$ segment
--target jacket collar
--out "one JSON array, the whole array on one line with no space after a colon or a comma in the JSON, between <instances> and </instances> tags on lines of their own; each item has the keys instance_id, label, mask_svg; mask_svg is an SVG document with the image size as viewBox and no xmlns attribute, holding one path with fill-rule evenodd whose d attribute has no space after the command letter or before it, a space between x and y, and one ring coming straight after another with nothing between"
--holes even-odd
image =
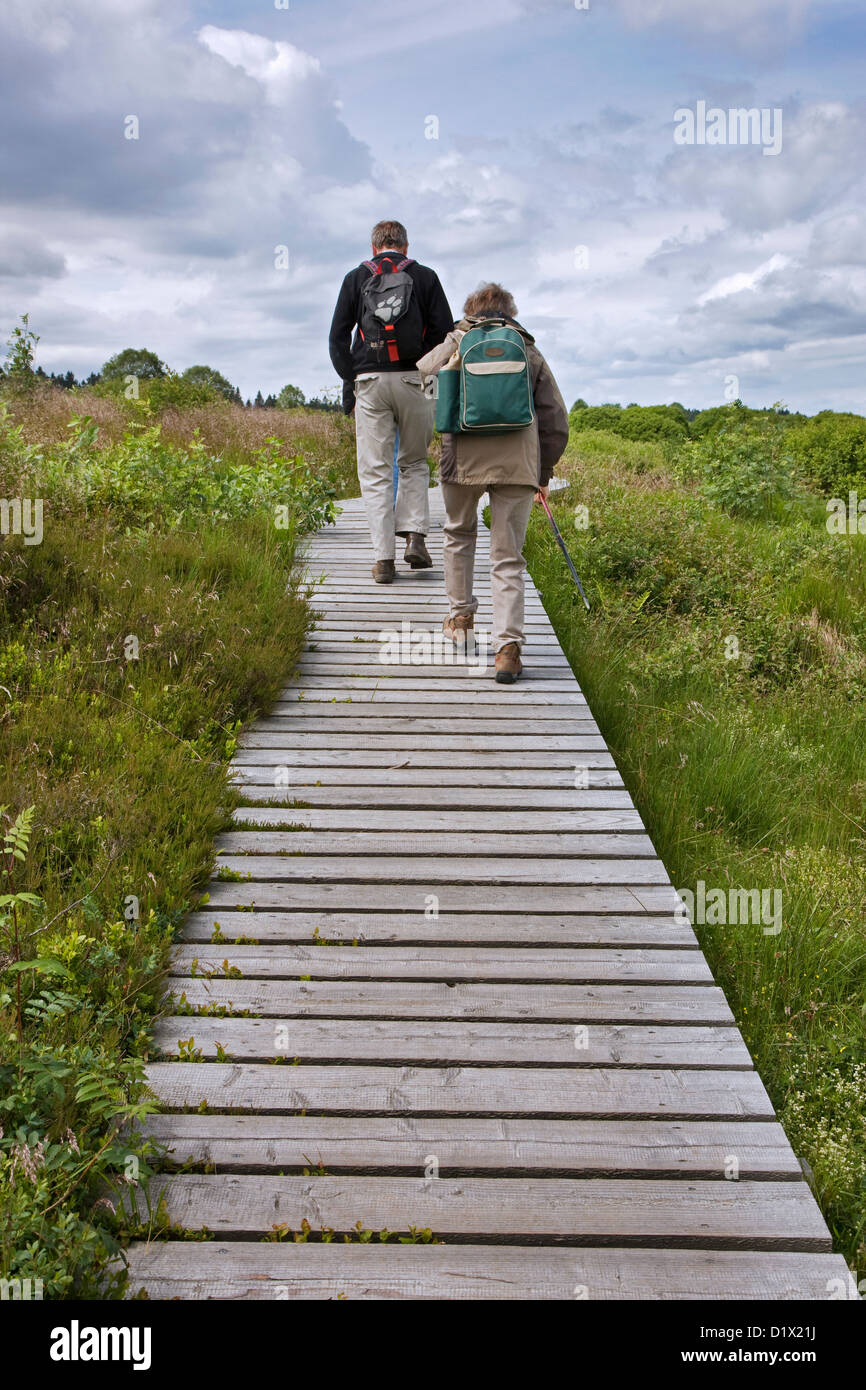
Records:
<instances>
[{"instance_id":1,"label":"jacket collar","mask_svg":"<svg viewBox=\"0 0 866 1390\"><path fill-rule=\"evenodd\" d=\"M506 323L520 332L528 343L534 343L534 337L516 320L504 314L498 315L478 315L464 316L456 326L463 331L468 331L492 320Z\"/></svg>"}]
</instances>

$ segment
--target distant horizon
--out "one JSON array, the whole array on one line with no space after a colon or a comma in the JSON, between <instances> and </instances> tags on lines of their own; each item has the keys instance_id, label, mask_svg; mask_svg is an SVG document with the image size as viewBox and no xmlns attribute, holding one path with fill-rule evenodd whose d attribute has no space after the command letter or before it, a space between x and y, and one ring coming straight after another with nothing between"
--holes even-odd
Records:
<instances>
[{"instance_id":1,"label":"distant horizon","mask_svg":"<svg viewBox=\"0 0 866 1390\"><path fill-rule=\"evenodd\" d=\"M625 410L631 405L644 407L681 405L687 413L700 413L705 410L733 404L738 399L745 408L755 410L772 410L777 404L790 414L816 415L835 407L821 406L814 410L803 410L784 400L754 404L744 398L731 400L714 401L709 405L701 406L691 405L679 400L622 401L612 400L586 401L587 408L598 408L604 406L619 406ZM270 396L277 397L286 385L299 386L299 382L291 377L275 389L267 391L260 387L248 395L241 391L243 406L252 405L258 392L266 399ZM331 383L318 391L304 392L305 403L311 399L323 399L323 390L333 392L336 388L336 383ZM169 371L179 375L193 366L206 365L221 370L214 362L202 363L191 363L176 370L167 364ZM585 399L579 392L574 398L564 392L565 401L570 413L577 399ZM41 367L50 381L50 374L44 364L39 363L38 346L34 363L34 371ZM55 375L64 375L73 368L51 368ZM855 414L866 418L866 412L847 409L837 412ZM85 380L75 372L77 386L85 386ZM83 377L99 372L99 368L92 368ZM234 382L223 372L233 387ZM105 358L100 366L109 359Z\"/></svg>"},{"instance_id":2,"label":"distant horizon","mask_svg":"<svg viewBox=\"0 0 866 1390\"><path fill-rule=\"evenodd\" d=\"M363 0L292 0L290 8L248 0L78 0L33 0L0 12L0 210L0 334L4 341L23 312L41 336L37 359L45 369L87 375L118 350L142 341L166 361L210 364L237 385L244 398L277 393L290 380L311 397L338 385L327 355L328 326L343 275L369 254L369 229L382 217L398 217L409 228L410 254L438 270L454 313L481 279L506 283L568 399L647 404L689 400L697 410L723 403L732 378L743 401L778 401L804 414L866 410L866 106L862 97L866 11L853 0L589 0L579 8L568 0L445 0L433 11L420 0L392 0L385 23L372 24Z\"/></svg>"}]
</instances>

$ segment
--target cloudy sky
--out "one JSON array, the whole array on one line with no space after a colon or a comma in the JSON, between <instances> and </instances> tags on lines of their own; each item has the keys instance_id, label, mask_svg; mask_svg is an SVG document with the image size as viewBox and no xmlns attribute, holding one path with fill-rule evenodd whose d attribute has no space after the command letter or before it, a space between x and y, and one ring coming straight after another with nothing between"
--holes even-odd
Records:
<instances>
[{"instance_id":1,"label":"cloudy sky","mask_svg":"<svg viewBox=\"0 0 866 1390\"><path fill-rule=\"evenodd\" d=\"M383 215L405 221L416 258L437 267L455 313L479 280L497 278L509 287L570 400L719 404L735 383L746 402L866 411L866 100L866 9L860 0L587 0L416 0L368 3L353 0L90 0L5 0L0 9L0 333L4 340L23 311L41 337L38 359L46 369L87 373L124 345L152 347L176 370L203 361L223 371L247 395L295 382L310 395L336 383L327 355L327 330L342 274L369 254L368 229ZM761 143L676 143L676 111L746 107L781 113L782 150L766 155ZM288 269L276 265L279 247L288 247Z\"/></svg>"}]
</instances>

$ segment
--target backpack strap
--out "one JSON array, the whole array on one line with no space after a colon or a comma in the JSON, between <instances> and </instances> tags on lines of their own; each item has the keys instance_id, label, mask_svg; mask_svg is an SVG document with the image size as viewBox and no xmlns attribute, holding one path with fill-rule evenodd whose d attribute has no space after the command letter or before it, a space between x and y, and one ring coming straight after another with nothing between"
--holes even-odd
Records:
<instances>
[{"instance_id":1,"label":"backpack strap","mask_svg":"<svg viewBox=\"0 0 866 1390\"><path fill-rule=\"evenodd\" d=\"M387 260L391 267L393 273L397 273L403 270L409 265L413 263L413 259L406 257L396 261L388 256L382 258ZM370 270L372 274L376 275L381 273L381 267L372 260L365 260L362 264Z\"/></svg>"}]
</instances>

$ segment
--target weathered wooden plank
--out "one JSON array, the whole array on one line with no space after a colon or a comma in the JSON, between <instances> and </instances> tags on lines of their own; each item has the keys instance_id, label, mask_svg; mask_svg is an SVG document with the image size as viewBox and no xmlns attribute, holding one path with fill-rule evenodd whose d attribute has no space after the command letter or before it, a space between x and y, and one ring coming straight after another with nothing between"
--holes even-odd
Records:
<instances>
[{"instance_id":1,"label":"weathered wooden plank","mask_svg":"<svg viewBox=\"0 0 866 1390\"><path fill-rule=\"evenodd\" d=\"M353 637L347 633L333 634L316 630L305 645L305 650L356 653L359 649L371 652L377 660L393 662L382 654L393 642L395 634L400 632L400 628L383 627L379 636L371 634L357 634ZM535 633L526 637L522 652L527 656L554 656L561 650L555 636ZM441 632L441 627L412 627L407 633L407 643L424 637L428 634L437 635ZM477 646L485 642L490 647L489 636L479 630ZM451 642L443 634L441 639L445 650L444 642ZM470 642L470 653L476 644Z\"/></svg>"},{"instance_id":2,"label":"weathered wooden plank","mask_svg":"<svg viewBox=\"0 0 866 1390\"><path fill-rule=\"evenodd\" d=\"M233 1060L268 1061L276 1057L301 1058L306 1064L339 1061L385 1065L398 1062L440 1066L490 1065L667 1067L752 1069L752 1059L735 1027L679 1027L594 1025L577 1036L571 1024L545 1024L527 1020L518 1024L479 1023L474 1021L301 1019L278 1025L268 1018L226 1018L182 1015L156 1020L153 1037L159 1053L178 1055L180 1040L194 1039L194 1046L209 1060L216 1060L218 1046ZM790 1155L798 1176L801 1169Z\"/></svg>"},{"instance_id":3,"label":"weathered wooden plank","mask_svg":"<svg viewBox=\"0 0 866 1390\"><path fill-rule=\"evenodd\" d=\"M339 614L326 611L314 620L309 630L311 634L377 636L382 630L382 623L378 619L369 617L367 606L358 609L359 616L353 617L343 613ZM530 613L525 619L525 629L528 635L547 637L553 632L549 619L544 616L534 616ZM436 633L441 630L444 616L431 614L421 619L418 628L413 621L412 630L428 630ZM388 625L394 628L393 618Z\"/></svg>"},{"instance_id":4,"label":"weathered wooden plank","mask_svg":"<svg viewBox=\"0 0 866 1390\"><path fill-rule=\"evenodd\" d=\"M227 943L237 936L264 942L312 941L314 931L323 940L371 942L396 942L430 945L437 942L530 945L535 947L571 945L662 948L695 946L696 938L691 926L664 915L583 915L526 913L496 914L451 913L428 919L418 912L331 912L327 911L251 912L208 908L190 913L181 932L184 940L212 943L216 927Z\"/></svg>"},{"instance_id":5,"label":"weathered wooden plank","mask_svg":"<svg viewBox=\"0 0 866 1390\"><path fill-rule=\"evenodd\" d=\"M429 699L424 703L407 704L386 700L330 700L326 702L308 698L276 705L272 714L256 721L256 730L302 731L305 723L345 725L348 720L358 724L363 733L371 730L371 721L378 721L384 729L393 725L394 730L418 730L419 724L434 722L439 730L443 724L459 733L462 725L470 722L482 732L512 727L515 709L505 701L483 707L482 715L473 714L474 699L468 695L463 704L440 704ZM524 704L520 706L520 719L544 723L545 730L552 733L563 732L592 733L598 731L595 722L586 716L586 705L573 706L570 710L554 704Z\"/></svg>"},{"instance_id":6,"label":"weathered wooden plank","mask_svg":"<svg viewBox=\"0 0 866 1390\"><path fill-rule=\"evenodd\" d=\"M353 664L360 655L370 669L380 668L403 673L435 667L469 666L478 676L493 663L493 650L489 643L484 651L470 648L467 655L462 647L456 649L450 644L439 651L435 645L426 655L416 657L406 652L398 656L388 654L393 650L382 643L348 641L344 644L321 637L304 650L303 661L319 658L326 662ZM553 658L556 647L529 643L521 650L525 666L548 668L562 665L561 660Z\"/></svg>"},{"instance_id":7,"label":"weathered wooden plank","mask_svg":"<svg viewBox=\"0 0 866 1390\"><path fill-rule=\"evenodd\" d=\"M474 768L482 761L486 768L519 769L571 768L573 777L575 768L603 768L614 770L616 765L610 754L600 750L575 748L567 751L545 749L540 738L537 751L507 751L507 740L498 740L505 745L500 749L484 748L451 750L446 739L430 740L434 745L430 749L390 745L387 737L377 742L376 737L357 735L354 746L342 746L338 737L327 747L297 747L303 740L297 739L293 748L261 749L239 749L232 764L238 773L249 767L335 766L380 766L385 769L401 766L433 767L445 770L439 779L444 783L451 768Z\"/></svg>"},{"instance_id":8,"label":"weathered wooden plank","mask_svg":"<svg viewBox=\"0 0 866 1390\"><path fill-rule=\"evenodd\" d=\"M147 1066L148 1083L165 1106L172 1109L251 1110L261 1113L314 1112L369 1114L378 1112L433 1115L496 1114L638 1118L774 1119L772 1105L756 1072L747 1070L503 1067L458 1068L345 1066L155 1062Z\"/></svg>"},{"instance_id":9,"label":"weathered wooden plank","mask_svg":"<svg viewBox=\"0 0 866 1390\"><path fill-rule=\"evenodd\" d=\"M280 833L279 827L288 824L302 826L310 830L331 832L360 829L369 833L399 830L456 833L460 831L472 831L478 834L519 834L524 837L574 833L593 837L606 834L643 831L643 824L636 810L592 810L467 812L430 809L422 811L347 808L334 810L303 808L292 809L291 815L276 807L239 807L232 814L240 831L227 833L219 838L218 844L224 848L239 847L246 823L273 827L271 833ZM331 835L320 837L323 853ZM239 839L231 839L236 832Z\"/></svg>"},{"instance_id":10,"label":"weathered wooden plank","mask_svg":"<svg viewBox=\"0 0 866 1390\"><path fill-rule=\"evenodd\" d=\"M266 729L261 732L249 731L241 740L237 759L250 761L256 754L259 763L280 762L279 754L285 751L302 755L309 751L374 751L389 754L404 751L429 757L449 757L453 750L483 755L501 753L518 758L533 752L543 758L572 753L594 752L604 766L615 766L602 737L578 730L566 733L512 733L498 721L493 721L493 727L484 733L485 720L478 721L482 727L476 735L456 731L446 720L439 724L435 719L416 722L424 728L412 728L404 721L400 730L382 733L372 724L363 724L347 733L335 727L317 728L308 724L299 730L291 720L277 732ZM574 764L576 759L566 757L564 765Z\"/></svg>"},{"instance_id":11,"label":"weathered wooden plank","mask_svg":"<svg viewBox=\"0 0 866 1390\"><path fill-rule=\"evenodd\" d=\"M297 746L297 735L309 737L311 732L320 733L329 742L334 734L397 735L409 737L427 734L449 739L453 736L490 734L507 737L513 727L514 711L497 711L489 719L484 712L473 717L464 706L463 718L450 717L433 708L426 714L400 712L400 707L380 707L372 703L352 709L350 705L316 705L302 701L296 708L258 720L254 728L239 738L241 747ZM554 746L561 746L553 740L578 736L583 747L606 748L593 720L562 718L560 713L547 708L547 717L541 717L530 707L523 707L520 718Z\"/></svg>"},{"instance_id":12,"label":"weathered wooden plank","mask_svg":"<svg viewBox=\"0 0 866 1390\"><path fill-rule=\"evenodd\" d=\"M375 677L384 680L389 678L400 679L412 674L423 672L425 678L450 681L463 675L465 680L494 682L495 673L492 661L483 667L454 664L415 666L399 665L389 666L373 661L364 662L352 660L338 661L320 653L302 655L295 669L296 680L303 686L311 676L326 676L350 683L355 679ZM553 681L561 682L563 688L578 691L579 687L569 667L534 664L525 668L519 685L512 687L515 692L530 689L535 678L546 685Z\"/></svg>"},{"instance_id":13,"label":"weathered wooden plank","mask_svg":"<svg viewBox=\"0 0 866 1390\"><path fill-rule=\"evenodd\" d=\"M712 975L700 950L610 950L588 947L577 950L533 948L529 949L444 946L360 946L264 944L260 945L177 945L172 954L172 975L179 976L192 972L197 976L237 969L247 979L459 980L573 983L625 983L685 984L712 983Z\"/></svg>"},{"instance_id":14,"label":"weathered wooden plank","mask_svg":"<svg viewBox=\"0 0 866 1390\"><path fill-rule=\"evenodd\" d=\"M291 786L316 788L333 784L345 789L346 800L353 786L374 789L385 787L393 789L385 799L377 792L378 803L393 806L404 804L394 798L400 788L412 787L424 807L435 801L437 807L458 806L460 795L471 799L464 803L481 808L504 806L519 810L533 807L578 808L632 808L633 804L617 770L581 765L581 785L577 786L575 768L491 768L485 759L477 764L477 771L470 767L450 769L446 780L441 770L416 766L412 760L403 758L399 764L354 767L331 764L324 766L312 759L309 765L292 765L288 787L275 786L275 794L285 793ZM254 784L258 776L264 776L265 784L274 786L276 764L265 768L247 767L235 769L235 780L242 785ZM544 789L540 799L533 800L530 789Z\"/></svg>"},{"instance_id":15,"label":"weathered wooden plank","mask_svg":"<svg viewBox=\"0 0 866 1390\"><path fill-rule=\"evenodd\" d=\"M288 856L262 855L221 855L217 873L239 873L255 887L263 883L322 881L331 883L362 880L368 884L383 882L436 883L577 885L594 884L665 884L669 882L665 867L659 859L578 858L504 857L499 858L475 856L469 859L416 855L333 856L308 854Z\"/></svg>"},{"instance_id":16,"label":"weathered wooden plank","mask_svg":"<svg viewBox=\"0 0 866 1390\"><path fill-rule=\"evenodd\" d=\"M217 845L220 856L263 856L309 854L345 856L365 854L380 855L440 855L464 858L468 856L580 858L655 858L655 850L648 836L622 832L582 834L526 832L522 834L503 832L482 833L417 830L407 823L402 833L370 830L332 831L325 837L320 829L270 832L259 830L240 830L219 835Z\"/></svg>"},{"instance_id":17,"label":"weathered wooden plank","mask_svg":"<svg viewBox=\"0 0 866 1390\"><path fill-rule=\"evenodd\" d=\"M391 789L386 799L389 807L423 810L429 804L422 785L415 787L405 781L401 784L384 783L374 786L349 782L342 786L338 780L321 778L307 783L296 781L288 787L275 785L270 781L259 782L244 779L234 782L246 808L255 811L268 805L274 810L284 805L290 810L297 809L299 801L306 807L333 810L366 808L375 809L382 805L381 785L389 785ZM480 787L474 791L463 786L458 786L436 799L441 808L478 808L482 813L496 807L512 808L516 805L530 811L536 809L550 809L569 804L569 797L551 791L528 789L519 794L499 788ZM586 805L586 793L581 801L575 794L574 806ZM603 789L598 794L603 798Z\"/></svg>"},{"instance_id":18,"label":"weathered wooden plank","mask_svg":"<svg viewBox=\"0 0 866 1390\"><path fill-rule=\"evenodd\" d=\"M308 706L312 709L321 709L324 704L393 704L440 711L465 707L452 702L466 698L478 707L513 710L516 702L521 712L531 704L532 709L551 709L562 715L579 717L589 709L584 696L568 688L562 692L539 689L540 682L529 686L503 689L485 678L474 685L465 679L450 686L440 681L432 695L427 682L423 679L395 678L379 681L371 677L359 677L343 685L336 684L333 678L311 677L306 683L286 687L271 709L276 713Z\"/></svg>"},{"instance_id":19,"label":"weathered wooden plank","mask_svg":"<svg viewBox=\"0 0 866 1390\"><path fill-rule=\"evenodd\" d=\"M611 1179L509 1178L291 1177L192 1174L152 1180L150 1191L154 1201L163 1193L170 1221L195 1229L206 1227L219 1235L261 1235L280 1225L298 1231L306 1219L315 1231L352 1232L358 1221L371 1230L406 1230L413 1225L447 1237L523 1237L560 1243L572 1239L613 1242L627 1240L637 1245L794 1250L831 1252L831 1239L806 1182ZM143 1194L139 1194L139 1210L146 1211Z\"/></svg>"},{"instance_id":20,"label":"weathered wooden plank","mask_svg":"<svg viewBox=\"0 0 866 1390\"><path fill-rule=\"evenodd\" d=\"M442 1245L321 1244L159 1241L151 1244L137 1243L130 1248L130 1290L145 1289L151 1299L312 1300L358 1299L443 1300L606 1300L825 1300L831 1288L847 1289L852 1282L843 1257L820 1253L594 1248L579 1248Z\"/></svg>"},{"instance_id":21,"label":"weathered wooden plank","mask_svg":"<svg viewBox=\"0 0 866 1390\"><path fill-rule=\"evenodd\" d=\"M341 570L328 581L326 575L326 587L330 593L336 588L340 597L350 603L354 600L362 614L368 602L374 606L391 604L391 613L399 625L404 602L444 603L444 612L448 611L448 601L444 583L428 584L423 588L410 582L388 591L370 582L362 599L355 593L352 578ZM543 600L536 590L527 590L527 599L533 610L529 613L530 620L551 627L550 619L543 607ZM490 613L492 609L492 593L488 582L482 579L476 593L479 602L476 616ZM343 617L343 607L329 604L319 605L324 608L322 620L329 623L339 623ZM316 604L323 592L323 586L316 584L310 591L310 601ZM372 580L368 568L367 579Z\"/></svg>"},{"instance_id":22,"label":"weathered wooden plank","mask_svg":"<svg viewBox=\"0 0 866 1390\"><path fill-rule=\"evenodd\" d=\"M566 1020L577 1026L598 1022L619 1023L731 1024L734 1018L720 989L704 985L659 985L470 983L365 981L312 981L198 978L172 974L165 982L175 1002L194 1008L224 1008L277 1018L303 1017L473 1019L493 1021Z\"/></svg>"},{"instance_id":23,"label":"weathered wooden plank","mask_svg":"<svg viewBox=\"0 0 866 1390\"><path fill-rule=\"evenodd\" d=\"M492 895L489 887L427 881L376 884L331 882L237 883L211 880L208 903L211 909L220 907L295 910L416 911L419 917L429 922L435 909L440 913L488 911L495 915L510 912L537 912L541 901L547 912L602 912L617 914L641 911L671 914L681 903L670 886L633 884L629 885L548 886L541 895L535 885L500 884Z\"/></svg>"},{"instance_id":24,"label":"weathered wooden plank","mask_svg":"<svg viewBox=\"0 0 866 1390\"><path fill-rule=\"evenodd\" d=\"M766 1121L731 1120L719 1121L550 1120L530 1117L448 1119L411 1116L358 1116L204 1115L172 1113L148 1116L144 1131L158 1142L171 1144L173 1164L215 1165L218 1171L268 1171L319 1166L327 1170L411 1172L423 1176L432 1153L441 1172L537 1172L619 1176L722 1176L731 1170L731 1154L736 1154L739 1176L801 1181L802 1171L779 1124Z\"/></svg>"}]
</instances>

